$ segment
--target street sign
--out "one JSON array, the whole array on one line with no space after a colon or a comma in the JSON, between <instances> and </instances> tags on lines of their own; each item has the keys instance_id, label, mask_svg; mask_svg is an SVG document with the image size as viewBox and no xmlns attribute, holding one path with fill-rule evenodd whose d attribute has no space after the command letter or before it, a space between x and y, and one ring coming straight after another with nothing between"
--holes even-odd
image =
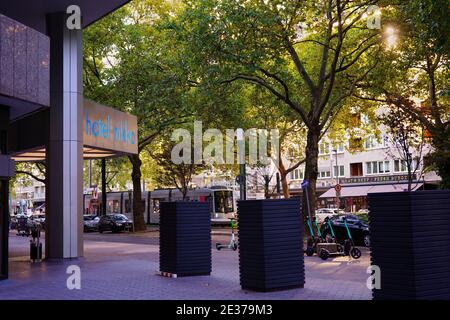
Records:
<instances>
[{"instance_id":1,"label":"street sign","mask_svg":"<svg viewBox=\"0 0 450 320\"><path fill-rule=\"evenodd\" d=\"M309 185L309 181L308 180L304 180L301 184L301 188L304 189L308 187Z\"/></svg>"},{"instance_id":2,"label":"street sign","mask_svg":"<svg viewBox=\"0 0 450 320\"><path fill-rule=\"evenodd\" d=\"M335 188L336 193L336 197L340 197L341 195L342 186L340 184L336 184L334 190Z\"/></svg>"}]
</instances>

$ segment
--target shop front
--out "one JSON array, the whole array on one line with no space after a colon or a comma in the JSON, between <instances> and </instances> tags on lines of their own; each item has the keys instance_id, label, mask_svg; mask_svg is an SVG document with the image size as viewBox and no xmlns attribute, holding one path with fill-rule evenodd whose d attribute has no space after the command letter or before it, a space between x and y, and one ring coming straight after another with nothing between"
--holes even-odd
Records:
<instances>
[{"instance_id":1,"label":"shop front","mask_svg":"<svg viewBox=\"0 0 450 320\"><path fill-rule=\"evenodd\" d=\"M354 178L345 178L341 179L342 185L340 195L337 195L335 188L329 188L326 192L319 196L320 201L324 203L326 207L336 207L336 203L340 203L339 207L347 212L357 212L361 210L367 210L368 206L368 193L375 193L403 192L408 190L407 175L397 175L397 176ZM412 186L412 192L423 188L424 183L414 178Z\"/></svg>"}]
</instances>

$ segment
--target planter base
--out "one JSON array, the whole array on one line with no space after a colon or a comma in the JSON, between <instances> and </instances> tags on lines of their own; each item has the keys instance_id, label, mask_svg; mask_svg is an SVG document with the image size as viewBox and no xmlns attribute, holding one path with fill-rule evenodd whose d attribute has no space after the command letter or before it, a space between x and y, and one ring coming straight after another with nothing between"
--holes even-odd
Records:
<instances>
[{"instance_id":1,"label":"planter base","mask_svg":"<svg viewBox=\"0 0 450 320\"><path fill-rule=\"evenodd\" d=\"M159 269L161 273L183 277L193 276L210 275L212 269L211 248L211 228L210 205L206 202L161 202L160 207L160 264Z\"/></svg>"},{"instance_id":2,"label":"planter base","mask_svg":"<svg viewBox=\"0 0 450 320\"><path fill-rule=\"evenodd\" d=\"M371 264L379 267L381 271L381 289L372 291L374 300L401 300L408 299L423 300L450 299L450 254L446 248L450 240L450 223L449 219L450 207L450 190L430 190L424 191L369 194L369 217L371 248Z\"/></svg>"},{"instance_id":3,"label":"planter base","mask_svg":"<svg viewBox=\"0 0 450 320\"><path fill-rule=\"evenodd\" d=\"M178 274L161 271L160 271L156 273L162 277L173 278L187 277L196 276L210 276L210 273L196 273L182 274Z\"/></svg>"},{"instance_id":4,"label":"planter base","mask_svg":"<svg viewBox=\"0 0 450 320\"><path fill-rule=\"evenodd\" d=\"M272 199L268 200L251 200L238 202L238 221L240 284L244 290L264 292L278 291L304 287L305 280L304 267L304 258L302 242L302 231L301 204L299 199Z\"/></svg>"},{"instance_id":5,"label":"planter base","mask_svg":"<svg viewBox=\"0 0 450 320\"><path fill-rule=\"evenodd\" d=\"M304 288L304 284L300 284L302 285L294 285L285 287L275 288L262 289L260 288L252 288L242 287L242 290L258 292L276 292L290 290L298 289L302 289Z\"/></svg>"}]
</instances>

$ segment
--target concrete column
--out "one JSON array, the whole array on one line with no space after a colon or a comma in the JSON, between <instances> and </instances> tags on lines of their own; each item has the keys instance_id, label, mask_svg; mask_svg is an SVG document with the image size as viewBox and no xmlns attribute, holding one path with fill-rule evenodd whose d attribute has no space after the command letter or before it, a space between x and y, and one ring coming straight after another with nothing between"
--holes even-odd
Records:
<instances>
[{"instance_id":1,"label":"concrete column","mask_svg":"<svg viewBox=\"0 0 450 320\"><path fill-rule=\"evenodd\" d=\"M8 199L9 195L8 184L8 178L10 175L10 170L5 170L6 163L9 159L4 156L7 152L7 133L9 122L9 108L0 105L0 280L8 278L8 248L9 226L9 214Z\"/></svg>"},{"instance_id":2,"label":"concrete column","mask_svg":"<svg viewBox=\"0 0 450 320\"><path fill-rule=\"evenodd\" d=\"M46 224L46 259L62 259L79 257L83 255L83 219L82 204L83 148L82 123L83 96L82 75L82 30L69 30L66 26L66 13L55 13L47 16L47 31L50 38L50 128L47 149Z\"/></svg>"}]
</instances>

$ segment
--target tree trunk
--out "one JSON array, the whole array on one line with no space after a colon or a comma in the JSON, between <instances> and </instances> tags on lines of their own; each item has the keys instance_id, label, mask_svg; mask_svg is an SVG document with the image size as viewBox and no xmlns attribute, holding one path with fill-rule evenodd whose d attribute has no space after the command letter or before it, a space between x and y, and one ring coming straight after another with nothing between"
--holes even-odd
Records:
<instances>
[{"instance_id":1,"label":"tree trunk","mask_svg":"<svg viewBox=\"0 0 450 320\"><path fill-rule=\"evenodd\" d=\"M412 174L413 170L412 168L413 164L413 160L411 156L410 155L409 150L406 150L407 155L406 156L407 165L408 175L408 192L411 192L412 188Z\"/></svg>"},{"instance_id":2,"label":"tree trunk","mask_svg":"<svg viewBox=\"0 0 450 320\"><path fill-rule=\"evenodd\" d=\"M283 191L283 195L285 199L289 199L290 198L290 194L289 187L287 180L287 176L283 174L282 176L281 174L281 180Z\"/></svg>"},{"instance_id":3,"label":"tree trunk","mask_svg":"<svg viewBox=\"0 0 450 320\"><path fill-rule=\"evenodd\" d=\"M183 199L181 200L185 201L187 196L188 188L183 186L181 190Z\"/></svg>"},{"instance_id":4,"label":"tree trunk","mask_svg":"<svg viewBox=\"0 0 450 320\"><path fill-rule=\"evenodd\" d=\"M316 202L316 185L318 174L318 164L319 146L320 130L315 128L319 126L311 126L315 129L308 129L307 140L306 152L305 173L305 180L309 181L308 191L309 205L311 216L313 217L315 216ZM306 194L304 191L303 196L303 209L304 219L308 218L308 204Z\"/></svg>"},{"instance_id":5,"label":"tree trunk","mask_svg":"<svg viewBox=\"0 0 450 320\"><path fill-rule=\"evenodd\" d=\"M432 160L436 168L437 173L441 178L440 189L450 189L450 124L446 129L442 130L435 129L432 134L433 135L432 146L434 147L434 151L432 154Z\"/></svg>"},{"instance_id":6,"label":"tree trunk","mask_svg":"<svg viewBox=\"0 0 450 320\"><path fill-rule=\"evenodd\" d=\"M264 175L264 187L265 199L270 199L270 180L271 180L269 175Z\"/></svg>"},{"instance_id":7,"label":"tree trunk","mask_svg":"<svg viewBox=\"0 0 450 320\"><path fill-rule=\"evenodd\" d=\"M130 155L129 158L132 165L132 172L133 194L133 219L134 223L135 231L143 231L146 229L144 217L144 208L142 204L141 178L141 168L142 162L140 159L139 155Z\"/></svg>"},{"instance_id":8,"label":"tree trunk","mask_svg":"<svg viewBox=\"0 0 450 320\"><path fill-rule=\"evenodd\" d=\"M283 191L283 195L286 199L290 198L290 193L288 184L287 179L287 174L286 169L280 156L279 170L281 183Z\"/></svg>"}]
</instances>

